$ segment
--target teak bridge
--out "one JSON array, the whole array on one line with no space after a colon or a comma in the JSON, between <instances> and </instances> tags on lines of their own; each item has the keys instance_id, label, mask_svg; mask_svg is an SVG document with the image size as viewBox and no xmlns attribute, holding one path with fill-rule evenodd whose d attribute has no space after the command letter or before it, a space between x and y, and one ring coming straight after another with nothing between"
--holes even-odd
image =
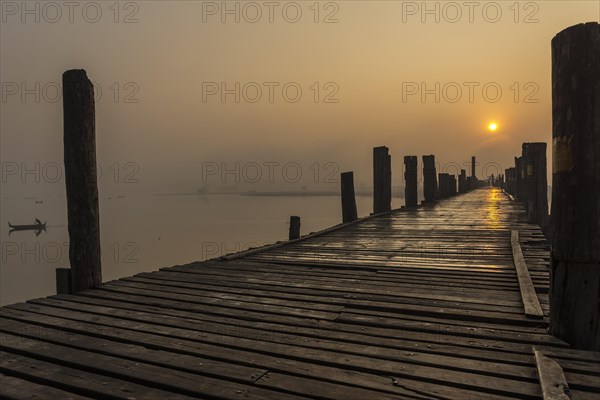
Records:
<instances>
[{"instance_id":1,"label":"teak bridge","mask_svg":"<svg viewBox=\"0 0 600 400\"><path fill-rule=\"evenodd\" d=\"M72 295L64 294L4 307L0 310L2 395L8 398L186 399L191 398L228 399L542 399L544 389L549 393L569 387L571 399L597 399L600 394L600 353L571 350L566 343L548 334L548 247L540 227L528 223L524 205L497 188L487 187L421 207L397 210L361 219L304 238L207 261L177 266L114 281Z\"/></svg>"},{"instance_id":2,"label":"teak bridge","mask_svg":"<svg viewBox=\"0 0 600 400\"><path fill-rule=\"evenodd\" d=\"M322 400L437 399L494 399L595 400L600 398L600 342L598 315L600 304L600 101L600 30L597 22L568 28L553 39L553 186L552 213L548 216L545 143L525 143L514 167L484 181L461 170L461 175L437 174L434 155L423 156L424 202L417 205L417 156L404 157L405 207L391 211L391 158L386 147L376 147L373 153L374 206L372 215L358 219L352 172L341 174L342 225L300 237L300 217L290 218L290 240L205 261L171 267L103 283L101 279L93 88L84 70L69 70L62 76L65 125L65 178L67 189L71 268L57 270L57 295L0 307L0 399L316 399Z\"/></svg>"}]
</instances>

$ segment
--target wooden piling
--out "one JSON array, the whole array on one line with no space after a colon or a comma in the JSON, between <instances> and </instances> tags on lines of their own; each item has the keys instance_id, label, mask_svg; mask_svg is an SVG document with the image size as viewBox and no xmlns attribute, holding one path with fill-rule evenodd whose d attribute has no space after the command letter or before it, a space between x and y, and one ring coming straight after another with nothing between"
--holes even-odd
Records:
<instances>
[{"instance_id":1,"label":"wooden piling","mask_svg":"<svg viewBox=\"0 0 600 400\"><path fill-rule=\"evenodd\" d=\"M422 155L423 165L424 189L424 202L431 202L436 199L438 190L437 175L434 155Z\"/></svg>"},{"instance_id":2,"label":"wooden piling","mask_svg":"<svg viewBox=\"0 0 600 400\"><path fill-rule=\"evenodd\" d=\"M389 154L389 149L384 146L373 148L373 162L374 204L373 211L375 214L389 211L391 210L391 158Z\"/></svg>"},{"instance_id":3,"label":"wooden piling","mask_svg":"<svg viewBox=\"0 0 600 400\"><path fill-rule=\"evenodd\" d=\"M342 217L343 223L351 222L358 219L354 185L353 172L351 171L349 172L345 172L341 174L341 193L342 213Z\"/></svg>"},{"instance_id":4,"label":"wooden piling","mask_svg":"<svg viewBox=\"0 0 600 400\"><path fill-rule=\"evenodd\" d=\"M418 206L417 178L417 156L405 156L404 158L405 174L404 172L405 184L405 207L414 207Z\"/></svg>"},{"instance_id":5,"label":"wooden piling","mask_svg":"<svg viewBox=\"0 0 600 400\"><path fill-rule=\"evenodd\" d=\"M100 239L95 135L95 116L94 89L84 70L68 70L62 76L63 90L64 138L64 157L66 192L68 211L69 253L72 291L76 292L100 285L102 281L101 272L101 262Z\"/></svg>"},{"instance_id":6,"label":"wooden piling","mask_svg":"<svg viewBox=\"0 0 600 400\"><path fill-rule=\"evenodd\" d=\"M596 351L600 351L600 144L600 26L595 21L570 27L557 34L552 41L553 194L552 199L552 247L550 329L552 334L566 341L576 348Z\"/></svg>"},{"instance_id":7,"label":"wooden piling","mask_svg":"<svg viewBox=\"0 0 600 400\"><path fill-rule=\"evenodd\" d=\"M522 148L523 154L524 172L525 170L524 186L525 198L527 206L528 222L540 225L543 229L546 226L548 217L547 179L546 160L546 143L524 143Z\"/></svg>"},{"instance_id":8,"label":"wooden piling","mask_svg":"<svg viewBox=\"0 0 600 400\"><path fill-rule=\"evenodd\" d=\"M290 217L289 230L289 240L291 240L298 239L300 236L301 218L298 216L292 216Z\"/></svg>"}]
</instances>

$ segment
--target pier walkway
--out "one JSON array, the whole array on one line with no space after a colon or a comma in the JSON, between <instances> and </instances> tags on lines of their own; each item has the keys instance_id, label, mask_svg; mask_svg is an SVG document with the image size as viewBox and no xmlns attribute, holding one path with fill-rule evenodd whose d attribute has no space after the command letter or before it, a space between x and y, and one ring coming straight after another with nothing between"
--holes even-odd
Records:
<instances>
[{"instance_id":1,"label":"pier walkway","mask_svg":"<svg viewBox=\"0 0 600 400\"><path fill-rule=\"evenodd\" d=\"M0 308L0 397L12 399L334 399L353 400L404 399L562 399L551 394L568 383L572 400L600 399L600 354L571 350L567 344L547 334L549 248L540 228L527 223L523 206L496 188L483 188L429 205L373 216L297 240L207 261L172 267L117 280L73 295L56 295Z\"/></svg>"}]
</instances>

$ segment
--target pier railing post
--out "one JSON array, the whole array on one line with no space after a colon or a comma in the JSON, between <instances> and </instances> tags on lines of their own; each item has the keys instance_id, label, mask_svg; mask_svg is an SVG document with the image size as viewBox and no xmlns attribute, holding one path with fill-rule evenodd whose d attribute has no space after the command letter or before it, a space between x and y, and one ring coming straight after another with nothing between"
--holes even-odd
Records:
<instances>
[{"instance_id":1,"label":"pier railing post","mask_svg":"<svg viewBox=\"0 0 600 400\"><path fill-rule=\"evenodd\" d=\"M547 183L546 156L546 143L523 143L523 159L525 175L524 185L525 193L525 199L527 203L527 207L528 221L539 225L544 228L547 223L548 214Z\"/></svg>"},{"instance_id":2,"label":"pier railing post","mask_svg":"<svg viewBox=\"0 0 600 400\"><path fill-rule=\"evenodd\" d=\"M84 70L68 70L62 76L63 89L64 137L64 157L66 192L68 212L69 252L72 279L71 281L72 291L77 292L102 284L99 218L99 205L97 183L96 148L95 139L95 114L94 89Z\"/></svg>"},{"instance_id":3,"label":"pier railing post","mask_svg":"<svg viewBox=\"0 0 600 400\"><path fill-rule=\"evenodd\" d=\"M292 240L300 238L301 218L298 216L292 216L290 217L289 236L289 240Z\"/></svg>"},{"instance_id":4,"label":"pier railing post","mask_svg":"<svg viewBox=\"0 0 600 400\"><path fill-rule=\"evenodd\" d=\"M405 156L404 158L405 174L404 172L405 186L405 207L418 207L417 178L417 156Z\"/></svg>"},{"instance_id":5,"label":"pier railing post","mask_svg":"<svg viewBox=\"0 0 600 400\"><path fill-rule=\"evenodd\" d=\"M434 155L422 155L423 165L424 191L424 202L432 202L436 199L438 190L437 175Z\"/></svg>"},{"instance_id":6,"label":"pier railing post","mask_svg":"<svg viewBox=\"0 0 600 400\"><path fill-rule=\"evenodd\" d=\"M558 34L552 39L552 91L553 147L552 246L550 328L552 334L566 341L576 348L596 351L600 351L600 217L599 213L600 195L600 27L598 23L592 22L569 27Z\"/></svg>"},{"instance_id":7,"label":"pier railing post","mask_svg":"<svg viewBox=\"0 0 600 400\"><path fill-rule=\"evenodd\" d=\"M384 146L373 148L373 166L374 198L374 206L373 211L375 214L389 211L391 210L391 157L389 154L389 149Z\"/></svg>"},{"instance_id":8,"label":"pier railing post","mask_svg":"<svg viewBox=\"0 0 600 400\"><path fill-rule=\"evenodd\" d=\"M341 174L341 193L342 213L342 217L343 223L352 222L358 218L357 211L354 186L353 172L345 172Z\"/></svg>"}]
</instances>

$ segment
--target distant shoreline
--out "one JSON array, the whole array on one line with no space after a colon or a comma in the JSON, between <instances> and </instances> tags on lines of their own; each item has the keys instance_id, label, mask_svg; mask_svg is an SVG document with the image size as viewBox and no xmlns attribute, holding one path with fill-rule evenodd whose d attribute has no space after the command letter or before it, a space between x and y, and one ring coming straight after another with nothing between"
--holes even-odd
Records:
<instances>
[{"instance_id":1,"label":"distant shoreline","mask_svg":"<svg viewBox=\"0 0 600 400\"><path fill-rule=\"evenodd\" d=\"M235 195L253 197L339 197L341 193L333 191L248 191L244 192L193 192L171 193L155 193L154 196L204 196L227 195ZM357 192L355 196L362 197L372 197L372 192ZM403 194L393 194L392 198L403 198Z\"/></svg>"}]
</instances>

